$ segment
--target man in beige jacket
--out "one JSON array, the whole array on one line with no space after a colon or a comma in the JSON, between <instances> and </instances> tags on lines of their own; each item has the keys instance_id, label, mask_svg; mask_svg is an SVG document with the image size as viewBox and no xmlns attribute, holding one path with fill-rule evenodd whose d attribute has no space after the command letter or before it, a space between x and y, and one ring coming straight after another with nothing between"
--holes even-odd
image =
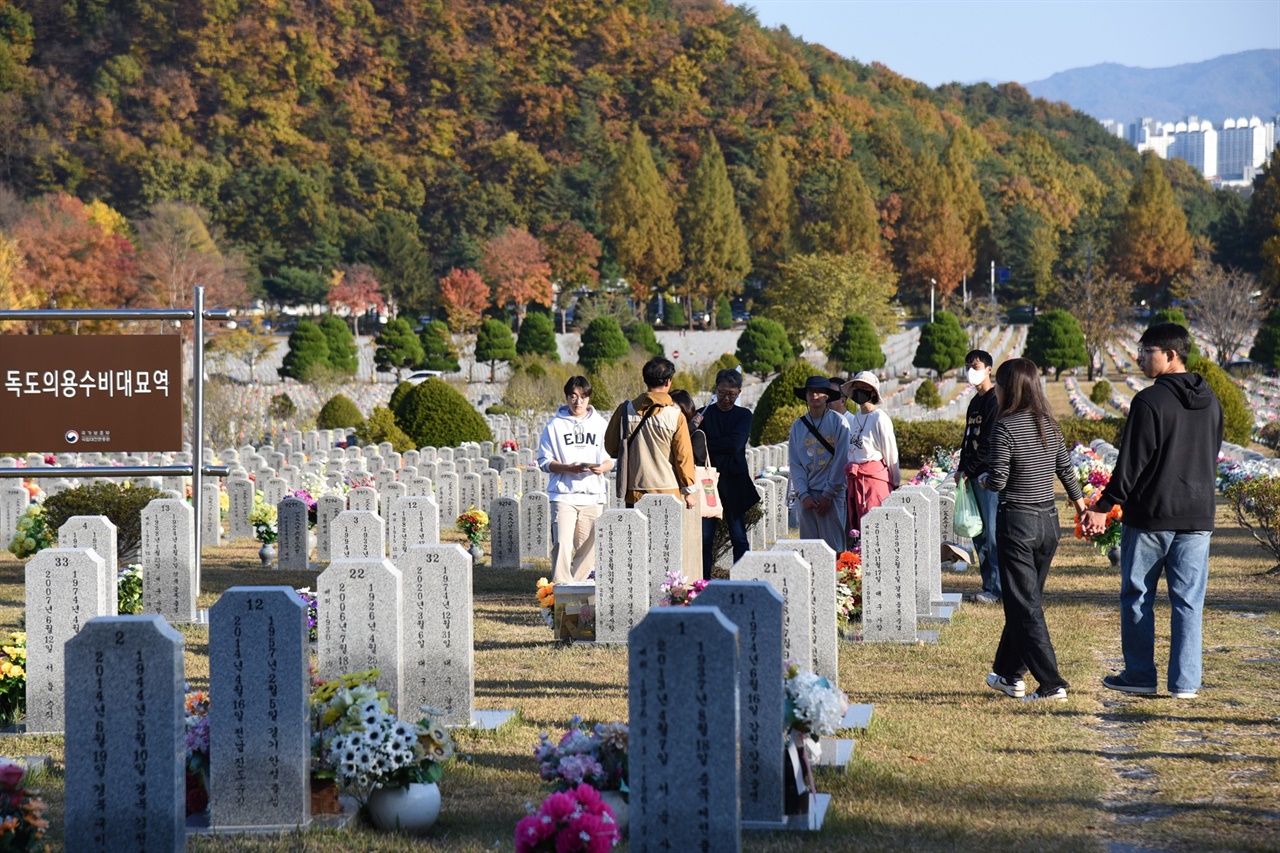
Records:
<instances>
[{"instance_id":1,"label":"man in beige jacket","mask_svg":"<svg viewBox=\"0 0 1280 853\"><path fill-rule=\"evenodd\" d=\"M615 409L605 433L605 450L610 456L620 459L617 475L623 488L625 505L630 509L644 494L669 494L683 497L688 508L693 509L697 503L694 463L688 426L680 409L672 401L669 392L676 368L670 360L659 356L646 363L642 373L647 392Z\"/></svg>"}]
</instances>

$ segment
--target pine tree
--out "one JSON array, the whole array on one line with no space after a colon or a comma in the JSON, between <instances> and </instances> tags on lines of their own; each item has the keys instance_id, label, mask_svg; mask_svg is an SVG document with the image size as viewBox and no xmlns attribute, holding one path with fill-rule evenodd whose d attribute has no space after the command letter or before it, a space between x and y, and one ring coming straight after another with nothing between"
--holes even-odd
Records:
<instances>
[{"instance_id":1,"label":"pine tree","mask_svg":"<svg viewBox=\"0 0 1280 853\"><path fill-rule=\"evenodd\" d=\"M356 343L348 325L334 314L327 314L319 325L326 338L328 347L328 363L336 371L350 375L356 375L359 365Z\"/></svg>"},{"instance_id":2,"label":"pine tree","mask_svg":"<svg viewBox=\"0 0 1280 853\"><path fill-rule=\"evenodd\" d=\"M395 370L397 382L401 381L404 368L417 366L424 360L425 354L421 343L407 320L398 318L389 322L375 339L374 361L379 370Z\"/></svg>"},{"instance_id":3,"label":"pine tree","mask_svg":"<svg viewBox=\"0 0 1280 853\"><path fill-rule=\"evenodd\" d=\"M293 378L301 382L307 382L317 367L327 367L329 362L328 341L324 333L312 320L303 318L297 322L288 339L288 350L278 371L280 378Z\"/></svg>"},{"instance_id":4,"label":"pine tree","mask_svg":"<svg viewBox=\"0 0 1280 853\"><path fill-rule=\"evenodd\" d=\"M853 373L863 370L877 370L884 366L886 358L880 347L879 339L875 329L869 320L864 315L852 314L845 317L840 335L836 339L829 354L831 360L835 362L847 373Z\"/></svg>"},{"instance_id":5,"label":"pine tree","mask_svg":"<svg viewBox=\"0 0 1280 853\"><path fill-rule=\"evenodd\" d=\"M601 365L611 363L627 354L630 350L630 345L616 319L608 316L594 318L583 332L578 357L579 362L589 373L596 373Z\"/></svg>"},{"instance_id":6,"label":"pine tree","mask_svg":"<svg viewBox=\"0 0 1280 853\"><path fill-rule=\"evenodd\" d=\"M532 354L542 356L554 361L559 360L553 320L549 315L541 312L533 312L528 314L521 325L516 343L516 352L520 355Z\"/></svg>"},{"instance_id":7,"label":"pine tree","mask_svg":"<svg viewBox=\"0 0 1280 853\"><path fill-rule=\"evenodd\" d=\"M606 238L612 247L614 257L624 270L636 300L642 302L680 265L681 255L680 235L676 225L675 206L656 168L646 138L634 125L611 176L602 207Z\"/></svg>"},{"instance_id":8,"label":"pine tree","mask_svg":"<svg viewBox=\"0 0 1280 853\"><path fill-rule=\"evenodd\" d=\"M764 148L760 166L761 182L755 194L749 217L750 245L753 255L755 269L769 276L795 252L794 230L797 218L797 204L788 161L784 155L781 140L774 135Z\"/></svg>"},{"instance_id":9,"label":"pine tree","mask_svg":"<svg viewBox=\"0 0 1280 853\"><path fill-rule=\"evenodd\" d=\"M1270 368L1280 368L1280 305L1271 309L1257 333L1249 354L1249 358Z\"/></svg>"},{"instance_id":10,"label":"pine tree","mask_svg":"<svg viewBox=\"0 0 1280 853\"><path fill-rule=\"evenodd\" d=\"M732 327L733 323L733 314L731 304L727 296L721 295L716 299L714 312L715 324L717 328L727 329Z\"/></svg>"},{"instance_id":11,"label":"pine tree","mask_svg":"<svg viewBox=\"0 0 1280 853\"><path fill-rule=\"evenodd\" d=\"M819 249L841 255L859 252L875 257L884 254L880 238L879 217L870 191L856 162L852 160L846 160L840 164L834 191L827 205L829 234Z\"/></svg>"},{"instance_id":12,"label":"pine tree","mask_svg":"<svg viewBox=\"0 0 1280 853\"><path fill-rule=\"evenodd\" d=\"M691 299L696 294L712 300L735 289L750 269L750 253L746 233L728 176L723 154L714 136L709 134L704 142L701 156L693 171L679 216L683 250L686 260L682 272Z\"/></svg>"},{"instance_id":13,"label":"pine tree","mask_svg":"<svg viewBox=\"0 0 1280 853\"><path fill-rule=\"evenodd\" d=\"M631 345L639 348L649 356L659 356L664 354L664 348L657 340L652 326L645 322L635 321L627 325L623 330L624 335Z\"/></svg>"},{"instance_id":14,"label":"pine tree","mask_svg":"<svg viewBox=\"0 0 1280 853\"><path fill-rule=\"evenodd\" d=\"M918 346L912 364L916 367L932 370L939 375L962 365L969 348L968 338L955 315L948 311L938 311L935 316L935 320L922 327Z\"/></svg>"},{"instance_id":15,"label":"pine tree","mask_svg":"<svg viewBox=\"0 0 1280 853\"><path fill-rule=\"evenodd\" d=\"M1056 368L1059 379L1065 369L1087 365L1088 359L1084 336L1076 319L1070 312L1062 309L1054 309L1036 317L1028 334L1025 356L1033 361L1043 370L1049 367Z\"/></svg>"},{"instance_id":16,"label":"pine tree","mask_svg":"<svg viewBox=\"0 0 1280 853\"><path fill-rule=\"evenodd\" d=\"M916 160L903 193L902 211L898 229L897 249L905 282L922 298L927 298L935 280L938 295L944 296L957 289L963 275L974 268L974 251L965 228L966 222L948 171L931 151L925 150Z\"/></svg>"},{"instance_id":17,"label":"pine tree","mask_svg":"<svg viewBox=\"0 0 1280 853\"><path fill-rule=\"evenodd\" d=\"M1127 207L1113 236L1110 255L1112 268L1118 275L1147 289L1151 300L1163 302L1169 285L1175 276L1189 267L1193 257L1192 241L1188 232L1186 216L1175 200L1172 188L1164 173L1161 159L1152 151L1143 154L1143 171L1130 193Z\"/></svg>"},{"instance_id":18,"label":"pine tree","mask_svg":"<svg viewBox=\"0 0 1280 853\"><path fill-rule=\"evenodd\" d=\"M1270 158L1260 174L1254 180L1246 220L1248 236L1258 254L1257 266L1263 285L1274 293L1280 286L1280 147L1273 149Z\"/></svg>"},{"instance_id":19,"label":"pine tree","mask_svg":"<svg viewBox=\"0 0 1280 853\"><path fill-rule=\"evenodd\" d=\"M786 329L778 322L765 318L751 318L738 340L736 355L743 370L764 380L771 374L780 371L795 359L793 350L788 339Z\"/></svg>"},{"instance_id":20,"label":"pine tree","mask_svg":"<svg viewBox=\"0 0 1280 853\"><path fill-rule=\"evenodd\" d=\"M478 333L475 349L475 360L479 362L488 362L490 369L489 381L494 382L497 362L511 361L516 355L516 344L510 328L505 322L495 319L487 319L482 324Z\"/></svg>"},{"instance_id":21,"label":"pine tree","mask_svg":"<svg viewBox=\"0 0 1280 853\"><path fill-rule=\"evenodd\" d=\"M457 353L453 347L451 334L447 324L439 320L434 320L425 324L419 335L424 353L423 368L430 370L435 370L448 373L460 371L460 365Z\"/></svg>"}]
</instances>

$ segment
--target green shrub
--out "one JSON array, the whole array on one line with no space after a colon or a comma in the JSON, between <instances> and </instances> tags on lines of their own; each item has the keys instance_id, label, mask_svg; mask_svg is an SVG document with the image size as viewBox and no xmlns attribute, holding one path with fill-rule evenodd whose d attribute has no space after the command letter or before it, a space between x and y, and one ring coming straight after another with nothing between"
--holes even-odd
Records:
<instances>
[{"instance_id":1,"label":"green shrub","mask_svg":"<svg viewBox=\"0 0 1280 853\"><path fill-rule=\"evenodd\" d=\"M637 321L627 325L623 330L624 336L632 346L638 347L650 356L659 356L664 355L664 348L657 340L652 326L645 322Z\"/></svg>"},{"instance_id":2,"label":"green shrub","mask_svg":"<svg viewBox=\"0 0 1280 853\"><path fill-rule=\"evenodd\" d=\"M452 336L448 327L443 321L434 320L425 324L420 333L420 339L424 352L423 368L448 373L458 372L460 368L458 356L453 346Z\"/></svg>"},{"instance_id":3,"label":"green shrub","mask_svg":"<svg viewBox=\"0 0 1280 853\"><path fill-rule=\"evenodd\" d=\"M329 356L328 341L323 331L312 320L303 318L297 322L288 339L288 349L281 366L277 371L280 378L293 378L301 382L306 382L316 367L328 364Z\"/></svg>"},{"instance_id":4,"label":"green shrub","mask_svg":"<svg viewBox=\"0 0 1280 853\"><path fill-rule=\"evenodd\" d=\"M926 459L934 458L936 448L940 447L950 452L960 447L964 428L963 422L954 420L908 421L894 419L893 424L899 452L900 464L904 467L920 467Z\"/></svg>"},{"instance_id":5,"label":"green shrub","mask_svg":"<svg viewBox=\"0 0 1280 853\"><path fill-rule=\"evenodd\" d=\"M758 446L763 443L770 443L762 439L765 426L776 409L787 406L806 406L795 397L794 389L803 386L810 375L820 375L821 372L808 363L801 361L786 368L772 380L762 395L754 411L750 437L751 445ZM783 438L774 440L786 440L785 432ZM791 420L795 419L797 415L791 415Z\"/></svg>"},{"instance_id":6,"label":"green shrub","mask_svg":"<svg viewBox=\"0 0 1280 853\"><path fill-rule=\"evenodd\" d=\"M485 414L490 415L503 415L514 416L518 414L517 410L511 406L503 404L493 404L486 408Z\"/></svg>"},{"instance_id":7,"label":"green shrub","mask_svg":"<svg viewBox=\"0 0 1280 853\"><path fill-rule=\"evenodd\" d=\"M778 408L772 410L761 424L759 444L763 445L780 443L788 440L791 428L797 418L807 413L808 409L807 405L793 398L793 402L785 404ZM754 432L756 421L754 415L752 426Z\"/></svg>"},{"instance_id":8,"label":"green shrub","mask_svg":"<svg viewBox=\"0 0 1280 853\"><path fill-rule=\"evenodd\" d=\"M683 304L679 299L673 299L664 296L664 326L668 328L683 328L686 324L686 317Z\"/></svg>"},{"instance_id":9,"label":"green shrub","mask_svg":"<svg viewBox=\"0 0 1280 853\"><path fill-rule=\"evenodd\" d=\"M671 390L683 390L695 395L705 389L700 375L686 370L681 370L676 373L672 381Z\"/></svg>"},{"instance_id":10,"label":"green shrub","mask_svg":"<svg viewBox=\"0 0 1280 853\"><path fill-rule=\"evenodd\" d=\"M142 566L134 565L120 573L117 584L117 607L119 615L142 615L142 586Z\"/></svg>"},{"instance_id":11,"label":"green shrub","mask_svg":"<svg viewBox=\"0 0 1280 853\"><path fill-rule=\"evenodd\" d=\"M553 321L549 315L539 312L530 312L521 325L516 343L516 354L521 355L540 355L552 361L559 361L558 350Z\"/></svg>"},{"instance_id":12,"label":"green shrub","mask_svg":"<svg viewBox=\"0 0 1280 853\"><path fill-rule=\"evenodd\" d=\"M588 376L593 389L591 404L597 411L608 412L617 406L609 383L604 377L593 373Z\"/></svg>"},{"instance_id":13,"label":"green shrub","mask_svg":"<svg viewBox=\"0 0 1280 853\"><path fill-rule=\"evenodd\" d=\"M714 313L716 329L728 329L732 328L733 322L733 315L731 305L729 300L725 295L721 295L716 299Z\"/></svg>"},{"instance_id":14,"label":"green shrub","mask_svg":"<svg viewBox=\"0 0 1280 853\"><path fill-rule=\"evenodd\" d=\"M403 370L420 364L425 358L425 353L420 340L407 320L401 317L390 321L375 338L375 346L374 361L379 371L397 371L397 380L401 378Z\"/></svg>"},{"instance_id":15,"label":"green shrub","mask_svg":"<svg viewBox=\"0 0 1280 853\"><path fill-rule=\"evenodd\" d=\"M497 362L511 362L516 356L516 343L509 326L505 322L495 319L487 319L482 323L478 333L475 348L475 358L477 362L488 363L490 370L489 382L494 381Z\"/></svg>"},{"instance_id":16,"label":"green shrub","mask_svg":"<svg viewBox=\"0 0 1280 853\"><path fill-rule=\"evenodd\" d=\"M613 317L604 316L593 319L582 334L578 358L579 363L591 373L597 372L602 365L611 363L629 352L630 346L617 321Z\"/></svg>"},{"instance_id":17,"label":"green shrub","mask_svg":"<svg viewBox=\"0 0 1280 853\"><path fill-rule=\"evenodd\" d=\"M413 389L415 385L407 381L403 381L397 385L390 396L387 406L393 414L398 414L402 402Z\"/></svg>"},{"instance_id":18,"label":"green shrub","mask_svg":"<svg viewBox=\"0 0 1280 853\"><path fill-rule=\"evenodd\" d=\"M1261 548L1268 553L1269 559L1280 560L1280 477L1259 477L1236 483L1227 489L1225 495L1235 514L1237 522L1250 532Z\"/></svg>"},{"instance_id":19,"label":"green shrub","mask_svg":"<svg viewBox=\"0 0 1280 853\"><path fill-rule=\"evenodd\" d=\"M914 367L931 370L940 375L952 369L962 366L969 347L968 337L961 326L957 317L949 311L938 311L933 322L927 323L922 327L918 346L912 363Z\"/></svg>"},{"instance_id":20,"label":"green shrub","mask_svg":"<svg viewBox=\"0 0 1280 853\"><path fill-rule=\"evenodd\" d=\"M1024 355L1033 361L1043 370L1049 367L1056 368L1058 379L1066 369L1087 365L1089 358L1085 346L1085 341L1078 322L1074 315L1063 309L1054 309L1037 316L1029 331Z\"/></svg>"},{"instance_id":21,"label":"green shrub","mask_svg":"<svg viewBox=\"0 0 1280 853\"><path fill-rule=\"evenodd\" d=\"M1092 388L1089 395L1090 399L1095 405L1102 406L1107 404L1110 399L1112 388L1111 384L1106 380L1098 380Z\"/></svg>"},{"instance_id":22,"label":"green shrub","mask_svg":"<svg viewBox=\"0 0 1280 853\"><path fill-rule=\"evenodd\" d=\"M931 379L925 378L917 388L914 397L914 404L931 410L935 410L941 407L943 401L936 384Z\"/></svg>"},{"instance_id":23,"label":"green shrub","mask_svg":"<svg viewBox=\"0 0 1280 853\"><path fill-rule=\"evenodd\" d=\"M417 447L412 440L398 425L394 414L388 407L375 406L368 419L356 427L355 436L361 445L377 445L384 441L391 442L394 451L402 453Z\"/></svg>"},{"instance_id":24,"label":"green shrub","mask_svg":"<svg viewBox=\"0 0 1280 853\"><path fill-rule=\"evenodd\" d=\"M851 314L844 318L841 331L828 354L831 360L835 362L845 371L851 374L864 370L878 370L886 364L886 357L881 349L879 337L871 321L863 315Z\"/></svg>"},{"instance_id":25,"label":"green shrub","mask_svg":"<svg viewBox=\"0 0 1280 853\"><path fill-rule=\"evenodd\" d=\"M357 427L363 423L364 419L356 404L343 394L337 394L324 404L316 418L316 429L341 429L349 427Z\"/></svg>"},{"instance_id":26,"label":"green shrub","mask_svg":"<svg viewBox=\"0 0 1280 853\"><path fill-rule=\"evenodd\" d=\"M45 521L50 530L57 531L70 517L82 515L105 515L117 528L117 564L122 567L135 560L141 543L141 510L152 500L166 497L160 490L145 486L136 486L125 483L92 483L63 491L45 499Z\"/></svg>"},{"instance_id":27,"label":"green shrub","mask_svg":"<svg viewBox=\"0 0 1280 853\"><path fill-rule=\"evenodd\" d=\"M1095 439L1102 439L1118 447L1120 437L1126 418L1114 417L1105 417L1100 420L1092 420L1074 417L1066 417L1058 420L1068 450L1076 443L1088 444Z\"/></svg>"},{"instance_id":28,"label":"green shrub","mask_svg":"<svg viewBox=\"0 0 1280 853\"><path fill-rule=\"evenodd\" d=\"M795 359L795 354L784 327L779 323L768 318L751 318L738 338L736 356L745 372L757 376L763 380L773 373L781 371Z\"/></svg>"},{"instance_id":29,"label":"green shrub","mask_svg":"<svg viewBox=\"0 0 1280 853\"><path fill-rule=\"evenodd\" d=\"M740 362L736 355L732 353L724 353L710 365L713 380L716 373L723 369L735 369L739 367Z\"/></svg>"},{"instance_id":30,"label":"green shrub","mask_svg":"<svg viewBox=\"0 0 1280 853\"><path fill-rule=\"evenodd\" d=\"M288 393L281 393L271 397L267 408L267 412L270 417L279 420L287 420L293 417L297 411L297 407Z\"/></svg>"},{"instance_id":31,"label":"green shrub","mask_svg":"<svg viewBox=\"0 0 1280 853\"><path fill-rule=\"evenodd\" d=\"M492 432L483 417L465 397L446 382L432 377L419 384L404 400L398 420L399 426L412 440L416 446L452 447L468 441L479 442L493 440Z\"/></svg>"},{"instance_id":32,"label":"green shrub","mask_svg":"<svg viewBox=\"0 0 1280 853\"><path fill-rule=\"evenodd\" d=\"M1253 417L1243 391L1224 370L1208 358L1198 358L1193 371L1202 375L1217 396L1222 407L1224 422L1224 440L1246 447L1249 443L1252 435Z\"/></svg>"},{"instance_id":33,"label":"green shrub","mask_svg":"<svg viewBox=\"0 0 1280 853\"><path fill-rule=\"evenodd\" d=\"M327 314L318 325L326 338L328 351L328 363L334 370L347 375L355 375L359 365L357 347L350 328L344 320L332 314Z\"/></svg>"}]
</instances>

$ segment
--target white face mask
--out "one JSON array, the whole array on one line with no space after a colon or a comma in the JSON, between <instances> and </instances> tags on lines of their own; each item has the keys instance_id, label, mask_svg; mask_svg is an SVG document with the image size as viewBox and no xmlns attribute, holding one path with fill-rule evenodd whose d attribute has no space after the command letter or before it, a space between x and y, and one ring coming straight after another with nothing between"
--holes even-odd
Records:
<instances>
[{"instance_id":1,"label":"white face mask","mask_svg":"<svg viewBox=\"0 0 1280 853\"><path fill-rule=\"evenodd\" d=\"M968 383L975 386L982 384L988 375L986 369L975 369L971 368L967 370Z\"/></svg>"}]
</instances>

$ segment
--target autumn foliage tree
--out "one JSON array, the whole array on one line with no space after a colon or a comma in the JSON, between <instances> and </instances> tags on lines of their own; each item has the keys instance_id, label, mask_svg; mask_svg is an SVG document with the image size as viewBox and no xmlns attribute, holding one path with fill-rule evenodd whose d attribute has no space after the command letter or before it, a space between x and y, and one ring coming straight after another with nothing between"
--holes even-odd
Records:
<instances>
[{"instance_id":1,"label":"autumn foliage tree","mask_svg":"<svg viewBox=\"0 0 1280 853\"><path fill-rule=\"evenodd\" d=\"M342 269L336 270L327 296L327 301L331 311L336 315L339 308L343 309L350 321L353 333L357 332L356 322L358 317L372 309L381 312L386 310L386 303L377 280L372 269L363 265L355 265Z\"/></svg>"},{"instance_id":2,"label":"autumn foliage tree","mask_svg":"<svg viewBox=\"0 0 1280 853\"><path fill-rule=\"evenodd\" d=\"M480 268L481 277L492 287L492 298L495 305L512 307L516 315L517 326L524 321L529 303L534 302L550 307L553 302L551 270L541 243L524 228L508 227L486 242Z\"/></svg>"},{"instance_id":3,"label":"autumn foliage tree","mask_svg":"<svg viewBox=\"0 0 1280 853\"><path fill-rule=\"evenodd\" d=\"M1129 194L1128 203L1112 240L1111 249L1111 266L1116 273L1144 288L1153 300L1160 300L1175 277L1190 266L1193 255L1192 241L1188 233L1186 215L1175 202L1172 188L1164 173L1161 159L1151 151L1143 155L1143 171Z\"/></svg>"},{"instance_id":4,"label":"autumn foliage tree","mask_svg":"<svg viewBox=\"0 0 1280 853\"><path fill-rule=\"evenodd\" d=\"M682 245L686 260L681 271L687 294L712 301L733 291L752 266L746 233L728 176L723 155L714 136L708 136L697 164L694 169L679 215Z\"/></svg>"},{"instance_id":5,"label":"autumn foliage tree","mask_svg":"<svg viewBox=\"0 0 1280 853\"><path fill-rule=\"evenodd\" d=\"M962 208L951 177L944 166L931 151L926 150L916 159L914 167L909 173L908 184L902 194L902 214L898 226L899 240L897 248L905 280L915 294L922 298L927 297L935 280L938 294L944 296L956 290L963 276L974 267L973 247L968 232L965 212Z\"/></svg>"},{"instance_id":6,"label":"autumn foliage tree","mask_svg":"<svg viewBox=\"0 0 1280 853\"><path fill-rule=\"evenodd\" d=\"M623 146L604 195L602 213L606 226L605 235L612 247L613 255L626 272L633 297L642 303L666 281L667 276L679 267L681 256L680 234L676 224L676 208L656 167L647 140L636 125Z\"/></svg>"},{"instance_id":7,"label":"autumn foliage tree","mask_svg":"<svg viewBox=\"0 0 1280 853\"><path fill-rule=\"evenodd\" d=\"M453 269L439 281L439 296L441 305L446 311L450 328L456 333L465 334L472 332L479 326L482 313L488 304L489 291L479 274L473 270L463 270Z\"/></svg>"}]
</instances>

